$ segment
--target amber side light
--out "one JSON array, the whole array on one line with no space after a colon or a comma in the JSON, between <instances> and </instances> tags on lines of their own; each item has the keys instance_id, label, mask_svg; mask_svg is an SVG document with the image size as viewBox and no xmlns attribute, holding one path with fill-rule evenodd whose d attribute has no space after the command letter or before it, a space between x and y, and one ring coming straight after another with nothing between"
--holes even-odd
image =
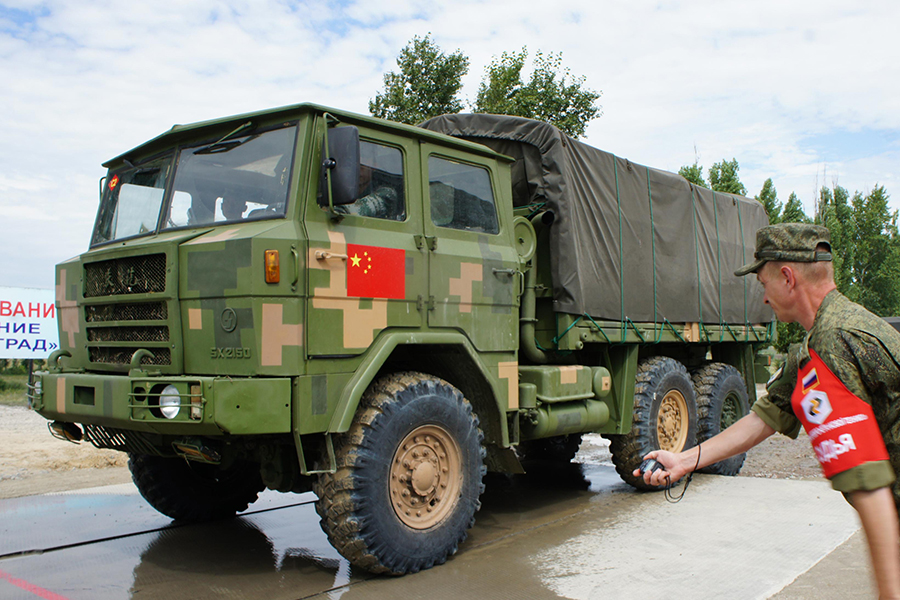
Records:
<instances>
[{"instance_id":1,"label":"amber side light","mask_svg":"<svg viewBox=\"0 0 900 600\"><path fill-rule=\"evenodd\" d=\"M279 250L265 250L265 281L268 283L278 283L280 280L280 265Z\"/></svg>"}]
</instances>

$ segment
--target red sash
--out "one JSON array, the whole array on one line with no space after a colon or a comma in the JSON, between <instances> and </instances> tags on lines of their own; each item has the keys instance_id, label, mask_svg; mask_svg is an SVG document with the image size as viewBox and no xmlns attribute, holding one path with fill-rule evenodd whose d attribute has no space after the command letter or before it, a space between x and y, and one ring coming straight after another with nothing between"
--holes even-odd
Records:
<instances>
[{"instance_id":1,"label":"red sash","mask_svg":"<svg viewBox=\"0 0 900 600\"><path fill-rule=\"evenodd\" d=\"M871 406L850 392L847 388L828 368L814 351L810 350L810 360L799 370L797 384L792 395L792 408L806 430L826 477L831 478L840 473L863 463L890 459Z\"/></svg>"}]
</instances>

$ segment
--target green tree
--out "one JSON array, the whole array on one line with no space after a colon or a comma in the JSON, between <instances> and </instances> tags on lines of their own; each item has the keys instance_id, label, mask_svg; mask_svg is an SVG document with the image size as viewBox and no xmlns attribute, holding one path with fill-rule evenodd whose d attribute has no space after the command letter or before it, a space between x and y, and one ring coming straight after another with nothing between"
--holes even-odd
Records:
<instances>
[{"instance_id":1,"label":"green tree","mask_svg":"<svg viewBox=\"0 0 900 600\"><path fill-rule=\"evenodd\" d=\"M739 165L737 160L734 158L730 161L723 160L712 165L709 170L709 187L714 191L742 195L746 196L747 192L746 188L741 182L738 175Z\"/></svg>"},{"instance_id":2,"label":"green tree","mask_svg":"<svg viewBox=\"0 0 900 600\"><path fill-rule=\"evenodd\" d=\"M459 112L464 106L459 94L462 87L462 78L468 71L469 59L458 49L450 55L446 54L431 40L430 34L422 38L415 36L400 53L397 59L399 72L388 72L383 76L384 90L369 101L369 111L373 116L409 124L417 124L429 118L443 114Z\"/></svg>"},{"instance_id":3,"label":"green tree","mask_svg":"<svg viewBox=\"0 0 900 600\"><path fill-rule=\"evenodd\" d=\"M568 68L562 67L562 53L544 55L539 50L535 55L532 73L527 83L521 77L528 55L527 48L520 51L511 53L503 52L499 58L495 57L486 69L484 77L479 87L473 108L474 112L522 116L551 123L565 133L576 138L583 136L588 123L602 113L596 103L601 93L585 87L585 77L573 76Z\"/></svg>"},{"instance_id":4,"label":"green tree","mask_svg":"<svg viewBox=\"0 0 900 600\"><path fill-rule=\"evenodd\" d=\"M850 274L857 302L876 314L883 316L896 315L900 306L900 241L898 240L897 211L890 211L888 203L889 197L882 186L877 186L872 192L865 196L858 192L853 196L851 203L856 240L850 268Z\"/></svg>"},{"instance_id":5,"label":"green tree","mask_svg":"<svg viewBox=\"0 0 900 600\"><path fill-rule=\"evenodd\" d=\"M780 222L782 204L777 197L777 192L774 186L772 179L768 178L764 183L759 194L754 198L762 204L768 216L770 224L776 224Z\"/></svg>"},{"instance_id":6,"label":"green tree","mask_svg":"<svg viewBox=\"0 0 900 600\"><path fill-rule=\"evenodd\" d=\"M698 186L706 188L708 186L703 177L703 167L697 162L690 166L682 166L677 173L690 182Z\"/></svg>"},{"instance_id":7,"label":"green tree","mask_svg":"<svg viewBox=\"0 0 900 600\"><path fill-rule=\"evenodd\" d=\"M779 222L786 223L810 223L811 221L803 209L802 203L796 193L792 192L784 206L781 213Z\"/></svg>"},{"instance_id":8,"label":"green tree","mask_svg":"<svg viewBox=\"0 0 900 600\"><path fill-rule=\"evenodd\" d=\"M832 190L823 186L820 191L816 215L816 222L825 226L830 230L832 246L836 251L833 255L834 278L837 287L840 292L852 299L857 299L856 291L852 285L851 267L856 249L856 238L855 221L852 208L849 202L849 194L847 190L838 186Z\"/></svg>"}]
</instances>

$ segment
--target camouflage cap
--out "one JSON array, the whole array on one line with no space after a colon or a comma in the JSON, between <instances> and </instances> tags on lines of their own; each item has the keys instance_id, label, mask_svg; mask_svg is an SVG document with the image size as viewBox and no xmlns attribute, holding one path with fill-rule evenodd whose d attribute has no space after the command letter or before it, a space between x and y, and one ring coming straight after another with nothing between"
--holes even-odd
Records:
<instances>
[{"instance_id":1,"label":"camouflage cap","mask_svg":"<svg viewBox=\"0 0 900 600\"><path fill-rule=\"evenodd\" d=\"M830 231L823 226L798 223L783 223L760 228L757 232L755 258L754 262L744 266L733 273L738 277L757 272L762 265L768 261L803 262L832 261L830 238ZM819 244L824 244L829 248L827 252L815 250Z\"/></svg>"}]
</instances>

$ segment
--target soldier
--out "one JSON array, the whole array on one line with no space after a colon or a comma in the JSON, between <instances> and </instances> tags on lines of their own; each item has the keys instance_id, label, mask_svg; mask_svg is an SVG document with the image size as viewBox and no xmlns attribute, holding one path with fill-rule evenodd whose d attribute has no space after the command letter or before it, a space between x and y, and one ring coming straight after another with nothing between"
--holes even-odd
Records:
<instances>
[{"instance_id":1,"label":"soldier","mask_svg":"<svg viewBox=\"0 0 900 600\"><path fill-rule=\"evenodd\" d=\"M226 220L236 220L241 219L247 208L247 202L240 198L233 196L228 196L223 198L221 206L222 213Z\"/></svg>"},{"instance_id":2,"label":"soldier","mask_svg":"<svg viewBox=\"0 0 900 600\"><path fill-rule=\"evenodd\" d=\"M881 599L900 598L900 487L894 474L900 467L900 335L887 323L837 292L834 282L829 230L820 226L791 223L763 227L757 232L756 261L734 272L737 277L755 273L765 289L764 301L771 306L780 322L799 322L808 332L804 343L792 346L785 365L767 383L767 395L759 399L744 418L702 445L677 454L658 450L647 455L663 464L663 469L643 474L646 482L657 486L676 481L688 473L750 449L777 431L796 438L801 424L806 429L823 470L836 490L843 492L858 513L866 534Z\"/></svg>"}]
</instances>

